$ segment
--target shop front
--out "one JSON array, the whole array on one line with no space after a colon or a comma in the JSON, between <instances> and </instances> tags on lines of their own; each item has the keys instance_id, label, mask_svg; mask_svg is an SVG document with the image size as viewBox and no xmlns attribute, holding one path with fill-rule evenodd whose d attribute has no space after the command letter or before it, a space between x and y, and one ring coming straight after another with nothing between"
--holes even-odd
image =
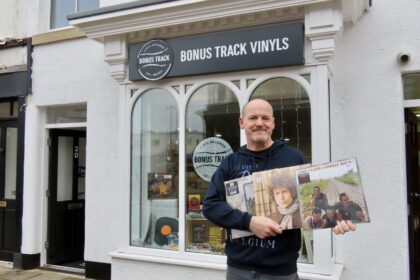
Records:
<instances>
[{"instance_id":1,"label":"shop front","mask_svg":"<svg viewBox=\"0 0 420 280\"><path fill-rule=\"evenodd\" d=\"M70 16L71 24L79 28L91 38L103 42L106 62L110 65L110 74L119 84L119 167L118 178L121 187L117 210L122 219L115 221L120 229L118 237L118 249L110 253L113 279L137 279L140 273L147 279L164 278L171 274L176 279L198 277L205 279L223 278L225 272L224 239L228 237L226 231L208 221L201 213L203 199L211 177L222 159L245 144L245 134L239 129L238 119L246 102L256 98L266 99L273 105L276 124L273 139L281 139L303 152L311 163L331 162L330 102L332 74L329 61L335 50L335 41L344 22L350 18L358 18L368 6L368 2L344 15L338 2L310 1L232 1L151 1L147 4L135 3L122 4ZM344 265L335 262L334 241L329 230L303 232L298 266L301 279L339 279ZM249 246L270 246L262 241Z\"/></svg>"},{"instance_id":2,"label":"shop front","mask_svg":"<svg viewBox=\"0 0 420 280\"><path fill-rule=\"evenodd\" d=\"M3 66L0 72L0 261L20 268L30 267L33 266L33 255L22 254L20 246L22 241L22 224L23 186L23 157L24 141L25 119L25 104L26 96L30 90L30 75L28 69L27 62L31 60L27 54L31 51L30 40L10 40L5 42L0 48L0 56ZM18 54L19 58L13 57L12 54Z\"/></svg>"}]
</instances>

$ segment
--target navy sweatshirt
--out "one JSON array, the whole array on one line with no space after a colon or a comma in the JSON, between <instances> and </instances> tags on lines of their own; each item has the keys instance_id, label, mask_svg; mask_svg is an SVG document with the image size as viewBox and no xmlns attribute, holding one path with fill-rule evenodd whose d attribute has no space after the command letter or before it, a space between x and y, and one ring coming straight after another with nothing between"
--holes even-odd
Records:
<instances>
[{"instance_id":1,"label":"navy sweatshirt","mask_svg":"<svg viewBox=\"0 0 420 280\"><path fill-rule=\"evenodd\" d=\"M296 263L301 242L300 229L285 230L282 234L262 240L254 235L237 239L230 239L230 229L249 230L249 224L252 216L247 213L230 207L226 201L224 182L233 179L249 175L254 172L303 164L307 162L302 153L295 149L290 147L284 141L275 141L272 146L265 150L257 152L250 151L244 145L236 152L230 155L223 160L212 178L208 192L203 202L203 214L212 222L227 229L229 233L226 243L225 252L227 256L227 262L229 266L249 270L254 270L265 274L288 275L295 273L297 269Z\"/></svg>"}]
</instances>

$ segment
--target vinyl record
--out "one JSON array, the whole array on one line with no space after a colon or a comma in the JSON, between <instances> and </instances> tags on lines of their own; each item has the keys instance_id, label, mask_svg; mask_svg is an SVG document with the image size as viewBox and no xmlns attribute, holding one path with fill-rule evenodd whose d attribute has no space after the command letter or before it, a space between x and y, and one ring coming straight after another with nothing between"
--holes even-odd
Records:
<instances>
[{"instance_id":1,"label":"vinyl record","mask_svg":"<svg viewBox=\"0 0 420 280\"><path fill-rule=\"evenodd\" d=\"M166 217L161 217L156 221L155 230L155 234L154 239L155 243L162 246L163 245L167 245L168 243L168 235L172 233L178 233L178 223L177 219Z\"/></svg>"}]
</instances>

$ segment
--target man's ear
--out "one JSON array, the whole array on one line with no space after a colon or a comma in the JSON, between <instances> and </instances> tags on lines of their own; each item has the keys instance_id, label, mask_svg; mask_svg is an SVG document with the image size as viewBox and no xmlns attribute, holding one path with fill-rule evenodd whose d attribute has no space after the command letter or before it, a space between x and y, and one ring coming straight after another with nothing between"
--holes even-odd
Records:
<instances>
[{"instance_id":1,"label":"man's ear","mask_svg":"<svg viewBox=\"0 0 420 280\"><path fill-rule=\"evenodd\" d=\"M241 129L243 129L243 117L239 117L238 121Z\"/></svg>"}]
</instances>

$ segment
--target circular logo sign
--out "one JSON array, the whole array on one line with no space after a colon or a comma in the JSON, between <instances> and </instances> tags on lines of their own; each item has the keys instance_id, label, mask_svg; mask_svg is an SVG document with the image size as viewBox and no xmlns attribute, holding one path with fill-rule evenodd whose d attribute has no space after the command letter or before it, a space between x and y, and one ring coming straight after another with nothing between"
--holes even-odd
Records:
<instances>
[{"instance_id":1,"label":"circular logo sign","mask_svg":"<svg viewBox=\"0 0 420 280\"><path fill-rule=\"evenodd\" d=\"M212 176L224 158L233 152L229 144L224 140L220 138L216 137L211 137L205 139L198 144L193 153L192 161L195 172L205 181L210 182Z\"/></svg>"},{"instance_id":2,"label":"circular logo sign","mask_svg":"<svg viewBox=\"0 0 420 280\"><path fill-rule=\"evenodd\" d=\"M144 79L149 80L158 80L166 76L170 70L173 64L173 53L171 48L169 44L162 40L151 40L143 45L139 51L137 58L137 68L139 73Z\"/></svg>"}]
</instances>

